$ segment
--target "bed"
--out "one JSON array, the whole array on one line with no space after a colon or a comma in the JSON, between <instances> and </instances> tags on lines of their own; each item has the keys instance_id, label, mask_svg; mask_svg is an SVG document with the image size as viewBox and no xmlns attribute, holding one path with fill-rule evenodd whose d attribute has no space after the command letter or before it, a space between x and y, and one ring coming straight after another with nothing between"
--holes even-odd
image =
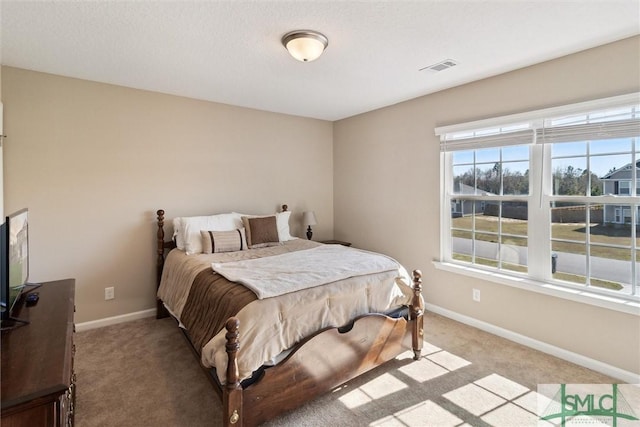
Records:
<instances>
[{"instance_id":1,"label":"bed","mask_svg":"<svg viewBox=\"0 0 640 427\"><path fill-rule=\"evenodd\" d=\"M288 231L289 210L283 204L282 212L272 216L252 216L233 213L197 219L174 219L174 230L182 229L165 242L164 210L157 210L157 318L174 316L222 401L223 426L254 426L295 408L376 367L409 350L416 361L420 357L423 333L423 302L421 294L421 273L415 269L410 276L396 261L382 255L336 245L327 245L291 237Z\"/></svg>"}]
</instances>

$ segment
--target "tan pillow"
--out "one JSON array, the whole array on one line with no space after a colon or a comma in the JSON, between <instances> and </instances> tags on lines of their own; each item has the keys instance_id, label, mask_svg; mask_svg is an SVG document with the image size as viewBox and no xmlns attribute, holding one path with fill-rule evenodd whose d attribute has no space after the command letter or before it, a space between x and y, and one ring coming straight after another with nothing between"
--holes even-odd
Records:
<instances>
[{"instance_id":1,"label":"tan pillow","mask_svg":"<svg viewBox=\"0 0 640 427\"><path fill-rule=\"evenodd\" d=\"M247 249L247 242L244 228L228 231L221 231L201 230L203 252L207 254L238 251Z\"/></svg>"},{"instance_id":2,"label":"tan pillow","mask_svg":"<svg viewBox=\"0 0 640 427\"><path fill-rule=\"evenodd\" d=\"M263 217L251 217L243 216L242 219L243 224L246 230L247 243L249 248L259 248L279 244L279 238L277 224L275 215Z\"/></svg>"}]
</instances>

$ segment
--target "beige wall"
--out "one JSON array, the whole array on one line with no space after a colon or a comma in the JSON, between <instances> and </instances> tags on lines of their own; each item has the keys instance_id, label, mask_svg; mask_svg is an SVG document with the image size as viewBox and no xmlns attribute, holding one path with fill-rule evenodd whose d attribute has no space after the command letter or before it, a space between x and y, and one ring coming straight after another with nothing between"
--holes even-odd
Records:
<instances>
[{"instance_id":1,"label":"beige wall","mask_svg":"<svg viewBox=\"0 0 640 427\"><path fill-rule=\"evenodd\" d=\"M281 203L288 203L293 212L291 224L293 233L302 236L301 211L314 209L319 223L314 229L314 239L331 238L333 230L333 190L332 123L206 102L11 68L2 67L2 93L5 110L5 132L9 137L4 151L5 209L7 213L26 206L30 210L31 254L31 281L43 281L69 277L76 277L76 322L83 322L152 308L155 304L155 210L164 208L168 217L216 213L234 210L249 213L273 213ZM115 300L104 301L104 289L115 285Z\"/></svg>"},{"instance_id":2,"label":"beige wall","mask_svg":"<svg viewBox=\"0 0 640 427\"><path fill-rule=\"evenodd\" d=\"M440 230L439 141L434 134L434 127L640 91L640 38L636 37L523 69L437 93L334 123L334 207L335 237L351 241L357 246L386 252L396 257L409 268L420 268L424 274L424 294L429 303L469 316L634 373L640 373L640 317L612 311L466 277L434 268L432 261L439 258ZM481 289L482 303L473 303L471 288Z\"/></svg>"}]
</instances>

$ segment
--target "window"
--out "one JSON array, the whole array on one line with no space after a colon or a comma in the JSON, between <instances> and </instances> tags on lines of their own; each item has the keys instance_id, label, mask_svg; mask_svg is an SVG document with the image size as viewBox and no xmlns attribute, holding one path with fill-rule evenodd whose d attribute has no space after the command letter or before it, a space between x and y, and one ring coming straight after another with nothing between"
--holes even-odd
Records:
<instances>
[{"instance_id":1,"label":"window","mask_svg":"<svg viewBox=\"0 0 640 427\"><path fill-rule=\"evenodd\" d=\"M618 194L623 195L627 195L631 194L630 192L631 182L629 181L619 181L619 189Z\"/></svg>"},{"instance_id":2,"label":"window","mask_svg":"<svg viewBox=\"0 0 640 427\"><path fill-rule=\"evenodd\" d=\"M484 270L495 270L514 277L528 277L539 283L548 283L569 289L588 289L591 293L610 294L630 300L640 300L640 228L632 225L640 223L640 109L637 94L580 105L522 114L493 120L501 126L486 126L487 121L435 129L441 137L443 206L451 206L451 211L443 215L441 257L443 261Z\"/></svg>"},{"instance_id":3,"label":"window","mask_svg":"<svg viewBox=\"0 0 640 427\"><path fill-rule=\"evenodd\" d=\"M474 150L459 151L452 153L453 184L452 195L454 204L466 207L459 210L459 214L451 219L451 229L452 259L526 273L527 227L527 196L529 192L529 146L512 146ZM522 218L517 222L513 217Z\"/></svg>"}]
</instances>

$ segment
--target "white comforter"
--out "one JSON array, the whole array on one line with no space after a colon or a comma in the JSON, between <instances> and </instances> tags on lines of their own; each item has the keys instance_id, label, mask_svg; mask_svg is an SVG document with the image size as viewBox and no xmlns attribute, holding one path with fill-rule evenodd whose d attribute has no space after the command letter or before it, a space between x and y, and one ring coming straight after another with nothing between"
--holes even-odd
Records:
<instances>
[{"instance_id":1,"label":"white comforter","mask_svg":"<svg viewBox=\"0 0 640 427\"><path fill-rule=\"evenodd\" d=\"M281 353L320 329L332 326L341 326L360 315L373 312L383 312L410 303L412 297L411 278L402 266L393 260L396 266L391 270L338 280L324 285L286 293L276 297L255 300L243 308L236 316L240 321L240 349L238 353L238 363L241 379L247 378L259 367L272 361ZM315 247L320 244L297 239L276 247L235 252L226 254L194 255L189 256L180 251L174 250L167 257L158 294L167 307L178 320L188 296L191 284L198 272L214 263L234 262L248 259L272 256ZM202 348L201 357L202 365L216 368L220 382L224 385L227 362L225 332L222 330Z\"/></svg>"},{"instance_id":2,"label":"white comforter","mask_svg":"<svg viewBox=\"0 0 640 427\"><path fill-rule=\"evenodd\" d=\"M398 269L398 262L382 254L347 248L340 245L323 245L316 247L263 258L223 263L212 263L213 270L229 280L242 284L253 291L259 299L269 298L326 284L348 278L396 270Z\"/></svg>"}]
</instances>

